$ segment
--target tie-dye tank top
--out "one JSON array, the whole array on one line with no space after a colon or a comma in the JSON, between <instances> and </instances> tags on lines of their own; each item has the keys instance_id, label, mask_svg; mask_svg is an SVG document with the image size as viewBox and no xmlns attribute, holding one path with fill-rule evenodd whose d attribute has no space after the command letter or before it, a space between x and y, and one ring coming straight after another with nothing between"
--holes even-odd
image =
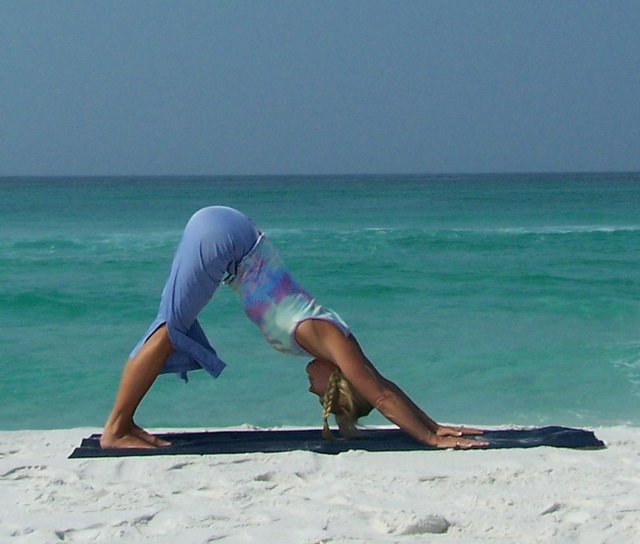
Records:
<instances>
[{"instance_id":1,"label":"tie-dye tank top","mask_svg":"<svg viewBox=\"0 0 640 544\"><path fill-rule=\"evenodd\" d=\"M245 312L249 319L256 324L272 347L279 351L294 355L309 355L295 340L294 333L298 324L307 319L319 319L332 322L342 331L345 336L349 336L349 328L338 314L327 308L322 307L290 274L276 250L262 233L255 246L243 259L238 266L237 273L225 281L239 295Z\"/></svg>"}]
</instances>

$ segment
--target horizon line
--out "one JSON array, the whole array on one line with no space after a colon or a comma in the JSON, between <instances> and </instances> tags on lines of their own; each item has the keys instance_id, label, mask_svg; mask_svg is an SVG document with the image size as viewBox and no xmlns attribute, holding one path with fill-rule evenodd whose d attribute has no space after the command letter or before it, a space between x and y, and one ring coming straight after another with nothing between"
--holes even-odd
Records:
<instances>
[{"instance_id":1,"label":"horizon line","mask_svg":"<svg viewBox=\"0 0 640 544\"><path fill-rule=\"evenodd\" d=\"M347 178L364 177L374 178L383 177L438 177L505 176L550 175L627 175L640 174L640 170L566 170L556 171L552 170L546 171L497 171L467 172L409 172L405 173L397 172L371 173L325 173L321 174L303 173L251 174L146 174L117 174L113 173L97 174L0 174L0 179L22 179L26 178L49 179L94 179L117 178L136 178L140 179L149 178L159 179L180 178L209 179L213 178L238 179L265 178L292 178L296 177L317 178L328 178L343 177Z\"/></svg>"}]
</instances>

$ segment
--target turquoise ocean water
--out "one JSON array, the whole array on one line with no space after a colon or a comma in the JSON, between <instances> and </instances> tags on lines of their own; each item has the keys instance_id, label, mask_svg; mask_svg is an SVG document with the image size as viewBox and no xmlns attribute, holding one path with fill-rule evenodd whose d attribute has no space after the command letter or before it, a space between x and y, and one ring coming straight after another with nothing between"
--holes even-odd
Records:
<instances>
[{"instance_id":1,"label":"turquoise ocean water","mask_svg":"<svg viewBox=\"0 0 640 544\"><path fill-rule=\"evenodd\" d=\"M0 429L57 428L102 424L110 408L126 356L155 315L161 289L184 224L196 209L211 204L229 205L244 211L271 237L297 279L324 304L335 309L347 320L369 356L384 374L399 384L435 419L457 423L607 425L640 422L640 174L567 174L544 175L210 178L0 178ZM222 286L200 319L218 353L229 365L218 381L201 372L192 373L188 385L172 375L161 376L140 408L138 419L144 426L209 427L248 423L262 426L319 424L321 407L306 390L305 359L281 355L271 349L243 314L233 292ZM384 423L377 414L364 421Z\"/></svg>"}]
</instances>

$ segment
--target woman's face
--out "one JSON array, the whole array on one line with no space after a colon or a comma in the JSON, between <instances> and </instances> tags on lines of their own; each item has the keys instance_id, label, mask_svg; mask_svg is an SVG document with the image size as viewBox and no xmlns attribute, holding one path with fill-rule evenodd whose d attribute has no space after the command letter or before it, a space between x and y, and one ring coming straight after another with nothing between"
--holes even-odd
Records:
<instances>
[{"instance_id":1,"label":"woman's face","mask_svg":"<svg viewBox=\"0 0 640 544\"><path fill-rule=\"evenodd\" d=\"M320 359L313 359L306 367L306 371L309 378L310 386L309 391L321 397L323 397L326 391L330 377L333 372L337 367L328 361Z\"/></svg>"}]
</instances>

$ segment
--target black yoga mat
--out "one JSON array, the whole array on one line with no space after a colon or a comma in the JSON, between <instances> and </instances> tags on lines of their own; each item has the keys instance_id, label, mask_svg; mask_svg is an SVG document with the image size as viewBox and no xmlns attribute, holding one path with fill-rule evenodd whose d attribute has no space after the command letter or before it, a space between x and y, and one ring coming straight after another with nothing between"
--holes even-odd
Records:
<instances>
[{"instance_id":1,"label":"black yoga mat","mask_svg":"<svg viewBox=\"0 0 640 544\"><path fill-rule=\"evenodd\" d=\"M399 429L363 429L357 438L327 441L322 438L320 429L300 430L242 430L168 433L157 435L172 442L171 446L152 449L102 449L99 444L100 434L95 434L82 440L82 444L71 453L70 458L84 458L159 455L209 454L266 453L300 450L328 454L335 454L351 450L382 451L411 451L436 449L422 445ZM584 449L597 449L606 447L591 431L555 426L550 427L500 430L486 430L478 439L488 443L487 449L516 448L527 448L543 446Z\"/></svg>"}]
</instances>

